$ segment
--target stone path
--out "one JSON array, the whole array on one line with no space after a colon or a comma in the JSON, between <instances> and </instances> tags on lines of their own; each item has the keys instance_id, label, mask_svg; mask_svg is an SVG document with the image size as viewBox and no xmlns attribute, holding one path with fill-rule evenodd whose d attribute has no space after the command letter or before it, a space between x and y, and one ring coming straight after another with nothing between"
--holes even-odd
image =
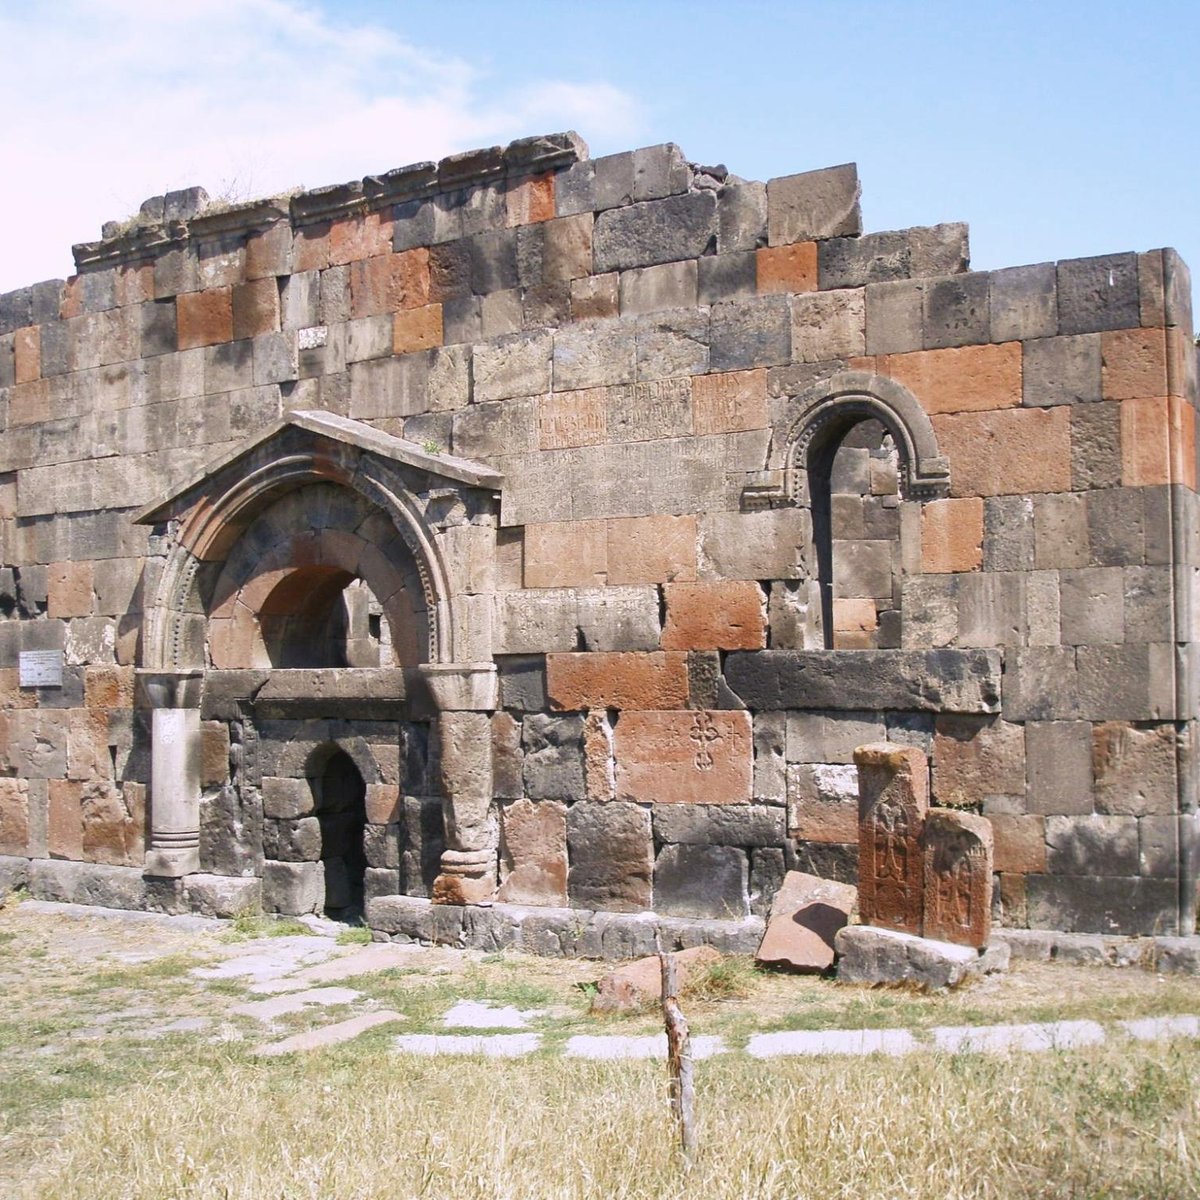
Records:
<instances>
[{"instance_id":1,"label":"stone path","mask_svg":"<svg viewBox=\"0 0 1200 1200\"><path fill-rule=\"evenodd\" d=\"M382 1025L403 1022L408 1018L340 981L396 969L439 977L465 971L468 958L453 949L389 943L343 946L328 936L261 937L241 943L222 943L211 935L205 950L220 960L188 971L201 983L237 983L252 999L228 997L222 1017L244 1017L260 1024L268 1038L254 1048L257 1055L273 1057L344 1043ZM827 1055L1032 1052L1087 1047L1120 1040L1152 1041L1200 1037L1200 1015L1178 1015L1120 1020L1105 1024L1087 1020L929 1028L798 1030L751 1034L742 1046L717 1035L694 1035L691 1048L696 1059L738 1053L757 1059ZM545 1051L576 1059L608 1060L664 1058L666 1049L664 1034L555 1034L552 1028L529 1028L536 1019L555 1016L558 1010L524 1009L483 1000L459 999L448 1004L438 1021L445 1032L397 1033L390 1042L394 1052L428 1056L478 1055L506 1059ZM139 949L109 952L117 962L140 963L181 951L180 931L219 934L229 926L201 918L173 918L29 901L28 910L61 916L110 917L152 932ZM134 1040L192 1032L221 1040L244 1037L236 1026L201 1016L171 1018L155 1008L128 1008L118 1014L100 1014L75 1036L90 1040L120 1034ZM316 1018L311 1028L285 1035L275 1022L299 1012ZM90 952L99 952L103 934L82 934ZM322 1020L324 1009L342 1009L329 1020Z\"/></svg>"}]
</instances>

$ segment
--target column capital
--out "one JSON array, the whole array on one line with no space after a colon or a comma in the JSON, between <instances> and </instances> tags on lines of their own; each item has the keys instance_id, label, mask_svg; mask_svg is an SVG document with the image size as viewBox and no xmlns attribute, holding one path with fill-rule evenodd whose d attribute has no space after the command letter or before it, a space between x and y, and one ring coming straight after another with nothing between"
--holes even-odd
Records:
<instances>
[{"instance_id":1,"label":"column capital","mask_svg":"<svg viewBox=\"0 0 1200 1200\"><path fill-rule=\"evenodd\" d=\"M438 711L447 712L465 711L486 712L494 711L498 703L498 677L495 663L485 662L421 664L419 670L428 687L434 705Z\"/></svg>"},{"instance_id":2,"label":"column capital","mask_svg":"<svg viewBox=\"0 0 1200 1200\"><path fill-rule=\"evenodd\" d=\"M136 671L136 678L151 708L162 709L199 708L204 674L201 670L161 671L139 667Z\"/></svg>"}]
</instances>

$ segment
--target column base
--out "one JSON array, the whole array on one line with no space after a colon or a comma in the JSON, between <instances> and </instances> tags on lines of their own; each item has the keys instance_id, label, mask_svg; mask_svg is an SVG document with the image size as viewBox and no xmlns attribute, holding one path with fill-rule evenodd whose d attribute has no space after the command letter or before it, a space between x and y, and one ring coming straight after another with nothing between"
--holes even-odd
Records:
<instances>
[{"instance_id":1,"label":"column base","mask_svg":"<svg viewBox=\"0 0 1200 1200\"><path fill-rule=\"evenodd\" d=\"M153 877L178 878L188 875L200 873L199 848L152 848L146 851L143 875Z\"/></svg>"},{"instance_id":2,"label":"column base","mask_svg":"<svg viewBox=\"0 0 1200 1200\"><path fill-rule=\"evenodd\" d=\"M494 899L497 887L495 852L490 849L474 850L458 850L448 849L442 855L441 872L434 881L431 898L434 904L467 905L489 902Z\"/></svg>"}]
</instances>

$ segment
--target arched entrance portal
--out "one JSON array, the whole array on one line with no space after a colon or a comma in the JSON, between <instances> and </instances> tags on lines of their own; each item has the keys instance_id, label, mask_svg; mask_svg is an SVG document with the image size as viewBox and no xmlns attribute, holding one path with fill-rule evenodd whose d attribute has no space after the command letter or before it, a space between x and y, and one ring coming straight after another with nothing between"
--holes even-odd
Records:
<instances>
[{"instance_id":1,"label":"arched entrance portal","mask_svg":"<svg viewBox=\"0 0 1200 1200\"><path fill-rule=\"evenodd\" d=\"M355 920L363 915L364 883L367 860L364 845L366 822L365 798L366 788L362 775L349 755L339 748L333 748L310 781L314 797L314 810L319 823L321 840L321 860L324 870L325 891L323 908L326 916L340 920Z\"/></svg>"}]
</instances>

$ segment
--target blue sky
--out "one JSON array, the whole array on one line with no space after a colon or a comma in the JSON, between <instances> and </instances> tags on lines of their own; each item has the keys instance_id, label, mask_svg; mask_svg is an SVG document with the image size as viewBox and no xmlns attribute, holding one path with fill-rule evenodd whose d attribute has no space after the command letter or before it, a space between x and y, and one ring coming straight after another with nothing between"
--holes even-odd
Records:
<instances>
[{"instance_id":1,"label":"blue sky","mask_svg":"<svg viewBox=\"0 0 1200 1200\"><path fill-rule=\"evenodd\" d=\"M399 0L209 0L193 6L150 0L64 0L42 5L0 0L5 181L0 193L0 291L71 271L70 243L98 236L100 222L129 215L146 195L194 183L235 198L333 182L531 133L574 127L598 154L670 140L691 158L760 179L847 161L858 162L868 230L966 219L977 269L1173 244L1200 274L1200 4L1164 1L1135 4L1057 0L1039 3L736 2Z\"/></svg>"}]
</instances>

